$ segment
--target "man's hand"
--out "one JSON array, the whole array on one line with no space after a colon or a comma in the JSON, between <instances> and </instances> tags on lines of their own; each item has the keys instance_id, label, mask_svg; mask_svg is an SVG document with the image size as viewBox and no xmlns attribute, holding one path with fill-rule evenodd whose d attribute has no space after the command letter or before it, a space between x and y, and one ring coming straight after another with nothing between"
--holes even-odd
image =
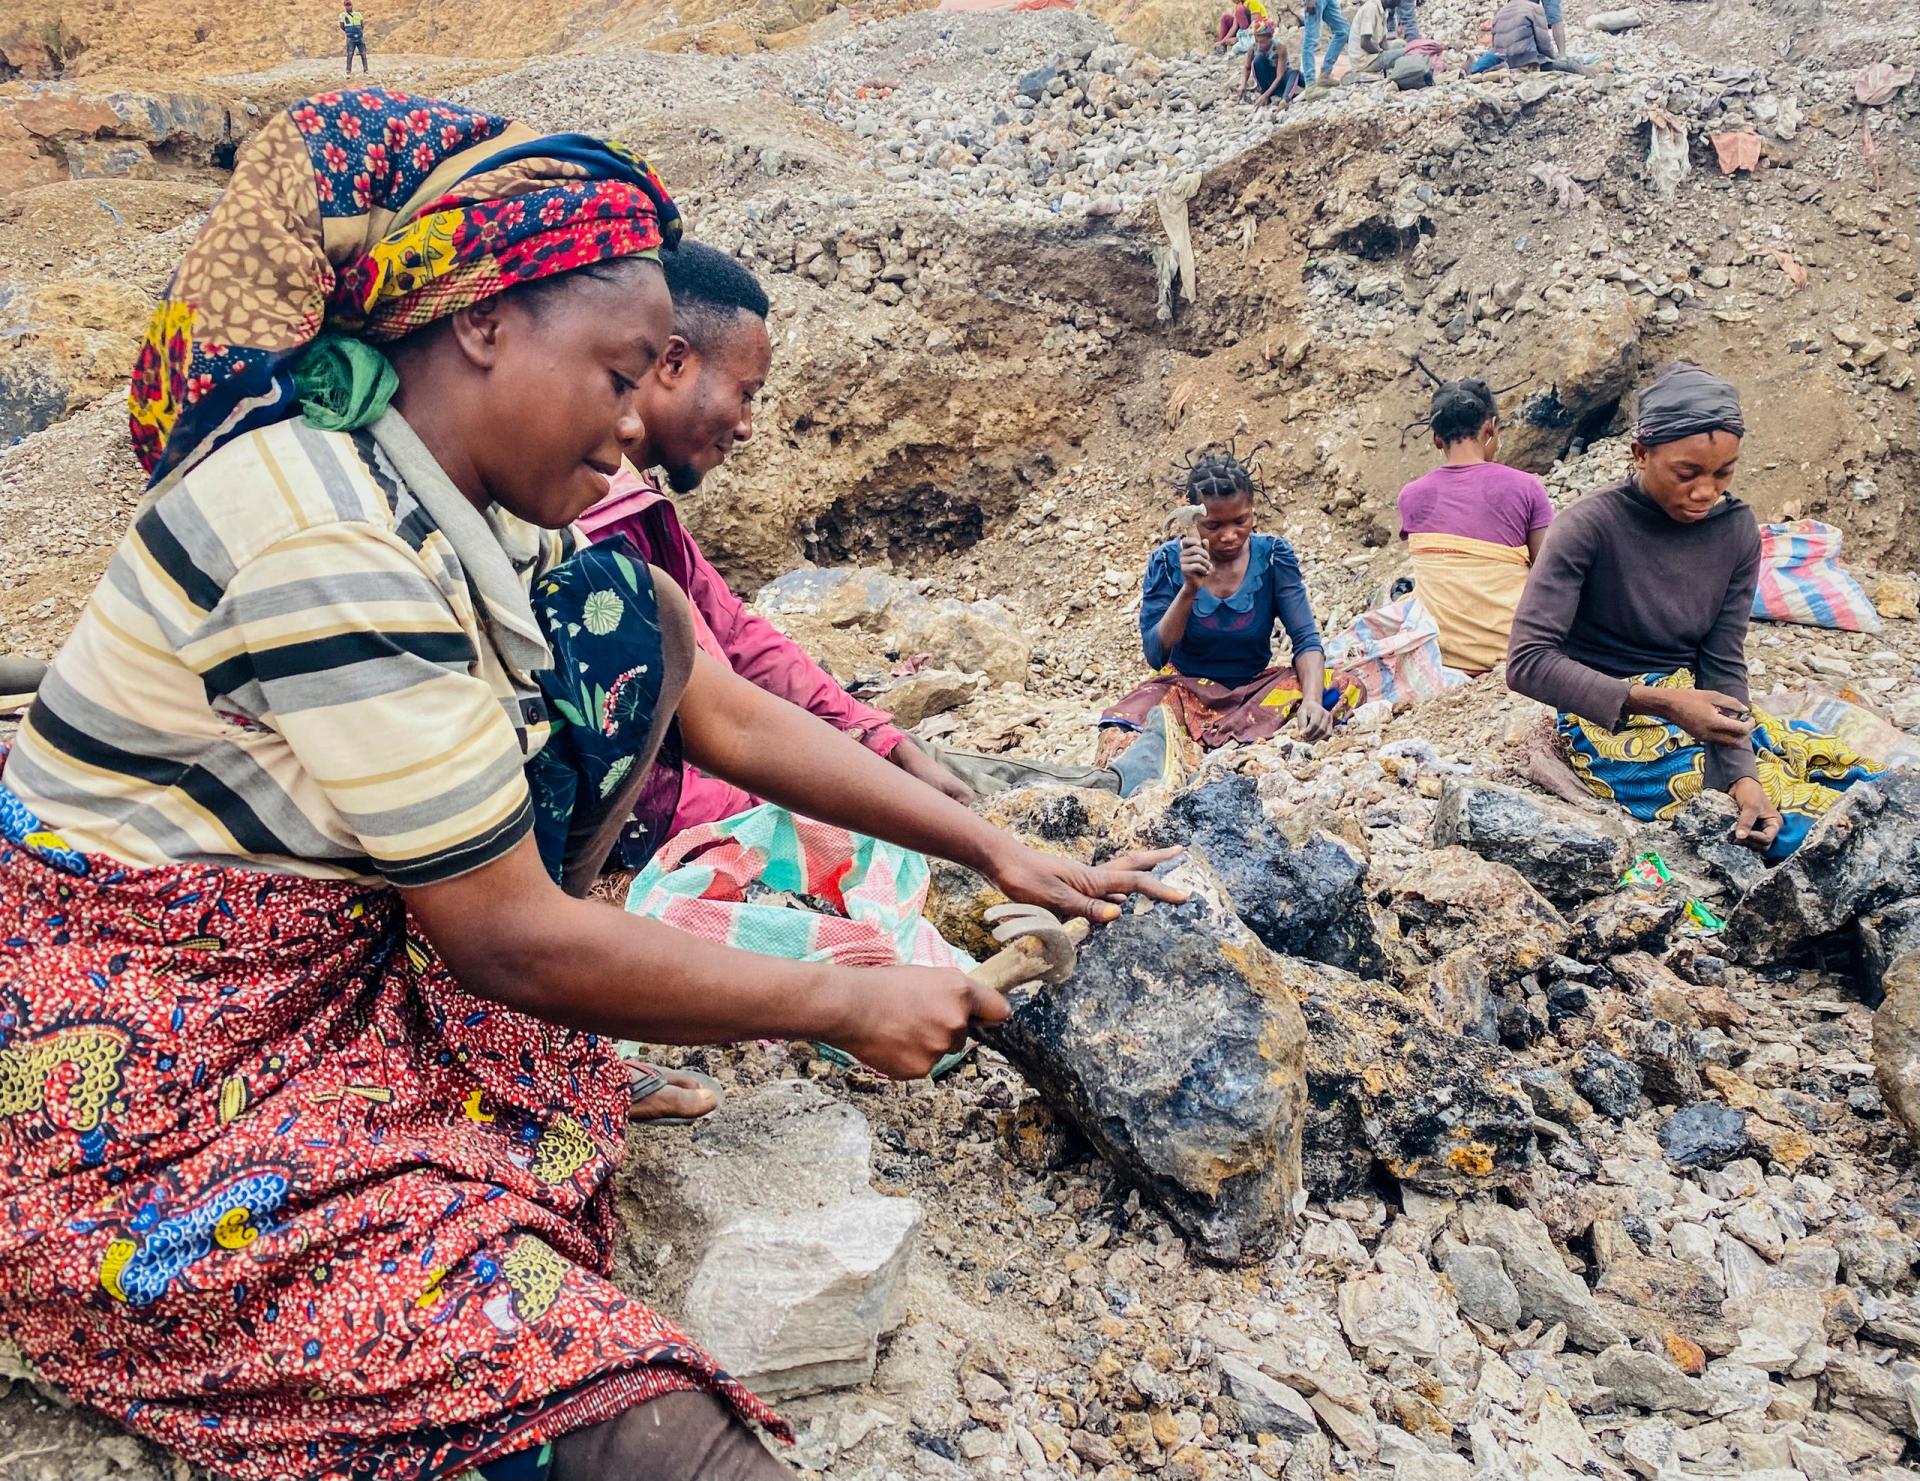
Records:
<instances>
[{"instance_id":1,"label":"man's hand","mask_svg":"<svg viewBox=\"0 0 1920 1481\"><path fill-rule=\"evenodd\" d=\"M1212 574L1214 568L1212 559L1203 541L1195 534L1190 533L1181 539L1180 566L1184 586L1188 591L1197 593L1205 579Z\"/></svg>"},{"instance_id":2,"label":"man's hand","mask_svg":"<svg viewBox=\"0 0 1920 1481\"><path fill-rule=\"evenodd\" d=\"M1012 900L1043 906L1062 918L1080 916L1101 924L1117 919L1128 896L1135 893L1170 903L1184 903L1190 892L1168 884L1147 871L1183 852L1178 848L1136 852L1118 857L1101 868L1020 845L992 872L993 883Z\"/></svg>"},{"instance_id":3,"label":"man's hand","mask_svg":"<svg viewBox=\"0 0 1920 1481\"><path fill-rule=\"evenodd\" d=\"M1692 689L1671 689L1637 685L1630 693L1629 708L1669 721L1704 744L1737 744L1747 739L1755 728L1750 709L1744 702L1719 691Z\"/></svg>"},{"instance_id":4,"label":"man's hand","mask_svg":"<svg viewBox=\"0 0 1920 1481\"><path fill-rule=\"evenodd\" d=\"M979 985L958 969L909 967L840 969L833 985L834 996L843 1006L838 1018L821 1037L872 1068L895 1079L923 1078L941 1057L965 1046L973 1023L992 1025L1006 1020L1011 1010L1004 995Z\"/></svg>"},{"instance_id":5,"label":"man's hand","mask_svg":"<svg viewBox=\"0 0 1920 1481\"><path fill-rule=\"evenodd\" d=\"M1728 791L1741 808L1732 833L1734 842L1763 853L1773 845L1783 824L1783 816L1768 797L1759 781L1748 776L1735 781Z\"/></svg>"},{"instance_id":6,"label":"man's hand","mask_svg":"<svg viewBox=\"0 0 1920 1481\"><path fill-rule=\"evenodd\" d=\"M909 736L899 742L886 758L902 770L964 806L972 806L977 799L973 789L961 778L926 752Z\"/></svg>"},{"instance_id":7,"label":"man's hand","mask_svg":"<svg viewBox=\"0 0 1920 1481\"><path fill-rule=\"evenodd\" d=\"M1303 698L1291 720L1299 729L1306 740L1315 741L1331 736L1335 726L1335 716L1320 702Z\"/></svg>"}]
</instances>

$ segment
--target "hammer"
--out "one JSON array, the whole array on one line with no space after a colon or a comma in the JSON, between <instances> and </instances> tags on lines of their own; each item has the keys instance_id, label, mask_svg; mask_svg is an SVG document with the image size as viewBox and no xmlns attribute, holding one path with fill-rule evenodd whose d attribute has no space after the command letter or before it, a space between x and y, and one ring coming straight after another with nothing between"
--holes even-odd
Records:
<instances>
[{"instance_id":1,"label":"hammer","mask_svg":"<svg viewBox=\"0 0 1920 1481\"><path fill-rule=\"evenodd\" d=\"M983 913L994 926L993 937L1005 948L969 974L976 983L1001 993L1032 983L1059 983L1072 974L1077 958L1076 946L1088 933L1087 921L1079 919L1064 923L1043 908L1010 902L991 907Z\"/></svg>"}]
</instances>

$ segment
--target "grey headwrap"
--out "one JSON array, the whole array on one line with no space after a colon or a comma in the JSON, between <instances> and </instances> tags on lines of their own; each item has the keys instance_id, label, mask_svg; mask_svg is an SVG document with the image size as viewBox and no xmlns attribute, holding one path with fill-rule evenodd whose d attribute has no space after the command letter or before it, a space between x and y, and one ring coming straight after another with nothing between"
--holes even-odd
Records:
<instances>
[{"instance_id":1,"label":"grey headwrap","mask_svg":"<svg viewBox=\"0 0 1920 1481\"><path fill-rule=\"evenodd\" d=\"M1738 391L1730 382L1693 365L1681 361L1664 368L1638 399L1635 439L1651 447L1703 433L1723 431L1740 438L1745 432Z\"/></svg>"}]
</instances>

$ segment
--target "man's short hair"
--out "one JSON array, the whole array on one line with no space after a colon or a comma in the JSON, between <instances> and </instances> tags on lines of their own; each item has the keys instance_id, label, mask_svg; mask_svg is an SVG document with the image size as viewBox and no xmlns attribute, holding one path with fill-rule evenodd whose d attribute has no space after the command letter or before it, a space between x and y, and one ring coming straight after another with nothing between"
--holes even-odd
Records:
<instances>
[{"instance_id":1,"label":"man's short hair","mask_svg":"<svg viewBox=\"0 0 1920 1481\"><path fill-rule=\"evenodd\" d=\"M710 342L716 332L731 325L737 314L744 311L764 320L770 311L765 291L753 273L731 255L696 241L683 239L677 249L664 251L660 255L673 304L675 333L697 349Z\"/></svg>"}]
</instances>

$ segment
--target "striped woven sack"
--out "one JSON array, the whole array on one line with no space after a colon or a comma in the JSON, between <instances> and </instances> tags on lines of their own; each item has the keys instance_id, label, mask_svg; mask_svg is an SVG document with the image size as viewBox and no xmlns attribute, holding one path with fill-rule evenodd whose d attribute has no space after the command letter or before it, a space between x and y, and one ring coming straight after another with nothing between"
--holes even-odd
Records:
<instances>
[{"instance_id":1,"label":"striped woven sack","mask_svg":"<svg viewBox=\"0 0 1920 1481\"><path fill-rule=\"evenodd\" d=\"M1348 630L1328 641L1326 656L1329 667L1337 667L1364 687L1366 701L1384 700L1391 703L1433 697L1466 681L1466 675L1443 664L1438 624L1416 595L1411 595L1358 616Z\"/></svg>"},{"instance_id":2,"label":"striped woven sack","mask_svg":"<svg viewBox=\"0 0 1920 1481\"><path fill-rule=\"evenodd\" d=\"M1838 561L1843 535L1839 528L1810 518L1763 525L1761 561L1752 610L1753 618L1870 633L1880 631L1881 621L1867 595Z\"/></svg>"}]
</instances>

